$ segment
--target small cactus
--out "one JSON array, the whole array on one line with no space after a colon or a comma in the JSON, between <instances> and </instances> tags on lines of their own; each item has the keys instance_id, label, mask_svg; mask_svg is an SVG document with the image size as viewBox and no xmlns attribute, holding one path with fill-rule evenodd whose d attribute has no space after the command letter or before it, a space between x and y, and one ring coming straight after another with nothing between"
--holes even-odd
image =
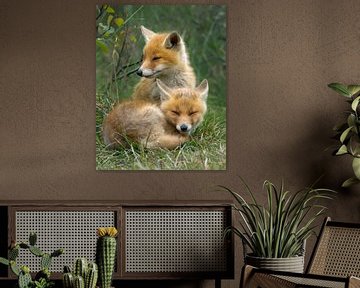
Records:
<instances>
[{"instance_id":1,"label":"small cactus","mask_svg":"<svg viewBox=\"0 0 360 288\"><path fill-rule=\"evenodd\" d=\"M98 277L98 267L96 263L89 263L87 273L86 271L85 284L85 288L95 288L96 286L97 281Z\"/></svg>"},{"instance_id":2,"label":"small cactus","mask_svg":"<svg viewBox=\"0 0 360 288\"><path fill-rule=\"evenodd\" d=\"M85 288L85 285L84 280L82 276L77 275L77 276L74 277L73 285L75 285L72 287L77 288Z\"/></svg>"},{"instance_id":3,"label":"small cactus","mask_svg":"<svg viewBox=\"0 0 360 288\"><path fill-rule=\"evenodd\" d=\"M19 288L28 288L32 282L32 279L30 274L30 270L27 266L23 266L19 275L18 282L18 284Z\"/></svg>"},{"instance_id":4,"label":"small cactus","mask_svg":"<svg viewBox=\"0 0 360 288\"><path fill-rule=\"evenodd\" d=\"M73 288L74 278L73 274L70 272L66 272L68 273L64 273L62 278L63 282L63 287L66 288Z\"/></svg>"},{"instance_id":5,"label":"small cactus","mask_svg":"<svg viewBox=\"0 0 360 288\"><path fill-rule=\"evenodd\" d=\"M80 258L75 261L74 272L74 274L77 276L81 276L84 280L85 278L86 273L88 266L88 264L87 259L83 258Z\"/></svg>"},{"instance_id":6,"label":"small cactus","mask_svg":"<svg viewBox=\"0 0 360 288\"><path fill-rule=\"evenodd\" d=\"M96 259L99 271L99 279L101 288L110 288L111 286L112 276L114 269L116 254L116 245L117 247L116 241L117 231L115 227L108 227L104 228L97 228L97 235L100 237L97 239L96 254Z\"/></svg>"},{"instance_id":7,"label":"small cactus","mask_svg":"<svg viewBox=\"0 0 360 288\"><path fill-rule=\"evenodd\" d=\"M72 274L71 270L69 266L64 266L63 280L63 284L64 288L95 288L96 286L98 275L98 269L96 264L91 262L90 261L89 265L87 259L83 258L77 258L74 264L74 270Z\"/></svg>"}]
</instances>

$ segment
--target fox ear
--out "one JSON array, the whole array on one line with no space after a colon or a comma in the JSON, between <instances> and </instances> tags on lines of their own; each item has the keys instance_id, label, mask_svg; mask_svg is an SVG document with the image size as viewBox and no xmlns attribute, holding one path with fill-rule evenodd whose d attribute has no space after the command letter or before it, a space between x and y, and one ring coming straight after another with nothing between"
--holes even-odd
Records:
<instances>
[{"instance_id":1,"label":"fox ear","mask_svg":"<svg viewBox=\"0 0 360 288\"><path fill-rule=\"evenodd\" d=\"M174 47L178 46L178 45L181 41L181 36L176 32L172 32L167 36L165 40L164 45L166 48L170 49Z\"/></svg>"},{"instance_id":2,"label":"fox ear","mask_svg":"<svg viewBox=\"0 0 360 288\"><path fill-rule=\"evenodd\" d=\"M140 26L142 34L144 37L146 42L148 42L156 33L148 29L141 25L141 28Z\"/></svg>"},{"instance_id":3,"label":"fox ear","mask_svg":"<svg viewBox=\"0 0 360 288\"><path fill-rule=\"evenodd\" d=\"M172 94L171 88L170 88L159 79L156 79L156 82L158 87L160 91L160 97L161 101L165 101L169 99L171 96L171 92Z\"/></svg>"},{"instance_id":4,"label":"fox ear","mask_svg":"<svg viewBox=\"0 0 360 288\"><path fill-rule=\"evenodd\" d=\"M208 96L209 87L208 86L208 82L205 78L199 85L199 86L196 87L196 91L200 94L200 97L204 100L206 100Z\"/></svg>"}]
</instances>

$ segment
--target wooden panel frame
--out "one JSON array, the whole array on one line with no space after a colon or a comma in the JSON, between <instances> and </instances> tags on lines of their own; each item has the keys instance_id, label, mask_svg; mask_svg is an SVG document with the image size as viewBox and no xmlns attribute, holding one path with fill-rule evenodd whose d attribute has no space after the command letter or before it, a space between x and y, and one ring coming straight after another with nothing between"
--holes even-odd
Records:
<instances>
[{"instance_id":1,"label":"wooden panel frame","mask_svg":"<svg viewBox=\"0 0 360 288\"><path fill-rule=\"evenodd\" d=\"M125 255L125 241L124 226L125 220L124 216L126 211L133 209L141 209L198 210L218 210L225 211L228 226L233 226L234 213L230 203L219 201L143 201L108 202L110 201L74 201L70 202L64 201L54 201L50 202L44 201L0 201L0 206L7 206L8 218L8 235L7 240L9 245L15 237L15 215L16 211L103 211L114 211L116 216L115 225L118 229L120 233L118 240L117 248L120 253L117 253L117 268L112 279L117 280L170 280L179 279L190 280L213 279L217 280L222 279L234 279L234 234L230 235L226 242L227 252L227 271L219 273L196 272L178 273L179 272L167 273L130 273L125 273L124 257ZM9 269L8 276L0 279L15 279L16 277ZM52 279L60 279L63 273L52 273Z\"/></svg>"},{"instance_id":2,"label":"wooden panel frame","mask_svg":"<svg viewBox=\"0 0 360 288\"><path fill-rule=\"evenodd\" d=\"M123 220L124 225L121 226L121 269L121 279L125 279L129 280L134 279L234 279L234 237L232 233L227 240L226 248L227 270L226 272L126 272L126 238L125 215L126 211L156 210L161 211L171 211L175 210L194 211L208 210L213 211L225 211L227 221L226 226L232 226L233 216L233 212L230 205L217 206L215 205L204 205L184 206L174 204L176 205L160 205L138 206L123 206L121 219Z\"/></svg>"},{"instance_id":3,"label":"wooden panel frame","mask_svg":"<svg viewBox=\"0 0 360 288\"><path fill-rule=\"evenodd\" d=\"M98 205L96 206L88 206L60 205L52 207L47 206L43 205L29 206L23 205L25 206L19 205L21 206L10 206L8 211L9 215L9 224L8 243L11 243L16 237L16 225L15 221L16 217L16 212L21 211L82 211L111 211L115 212L115 217L114 222L117 229L118 227L119 219L121 212L120 207L114 206L110 207L106 206L106 207ZM62 279L62 273L57 272L52 272L52 278L57 279ZM114 272L114 279L119 279L120 271L117 266ZM10 267L8 274L10 279L16 279L17 277L12 273ZM118 252L120 249L120 241L118 241L117 246ZM120 260L119 252L116 260L118 264Z\"/></svg>"}]
</instances>

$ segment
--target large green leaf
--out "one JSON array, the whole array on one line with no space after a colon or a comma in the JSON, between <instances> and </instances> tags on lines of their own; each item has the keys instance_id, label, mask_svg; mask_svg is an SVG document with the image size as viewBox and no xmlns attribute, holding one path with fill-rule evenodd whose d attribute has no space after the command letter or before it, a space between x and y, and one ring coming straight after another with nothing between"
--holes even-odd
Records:
<instances>
[{"instance_id":1,"label":"large green leaf","mask_svg":"<svg viewBox=\"0 0 360 288\"><path fill-rule=\"evenodd\" d=\"M354 127L350 126L352 127L348 127L342 134L341 133L340 140L343 144L346 139L349 133L352 129Z\"/></svg>"},{"instance_id":2,"label":"large green leaf","mask_svg":"<svg viewBox=\"0 0 360 288\"><path fill-rule=\"evenodd\" d=\"M358 180L359 179L360 181L360 158L354 157L352 164L352 166L354 173Z\"/></svg>"},{"instance_id":3,"label":"large green leaf","mask_svg":"<svg viewBox=\"0 0 360 288\"><path fill-rule=\"evenodd\" d=\"M332 89L343 96L350 98L351 97L351 93L348 90L346 85L339 83L330 83L332 84L328 84L328 87Z\"/></svg>"},{"instance_id":4,"label":"large green leaf","mask_svg":"<svg viewBox=\"0 0 360 288\"><path fill-rule=\"evenodd\" d=\"M355 126L356 124L356 116L352 113L350 113L347 119L347 123L349 127L351 126Z\"/></svg>"},{"instance_id":5,"label":"large green leaf","mask_svg":"<svg viewBox=\"0 0 360 288\"><path fill-rule=\"evenodd\" d=\"M355 98L351 105L352 110L355 111L356 111L358 104L359 106L360 96L359 96Z\"/></svg>"},{"instance_id":6,"label":"large green leaf","mask_svg":"<svg viewBox=\"0 0 360 288\"><path fill-rule=\"evenodd\" d=\"M360 92L360 85L349 85L348 84L347 89L349 92L351 96L353 96Z\"/></svg>"}]
</instances>

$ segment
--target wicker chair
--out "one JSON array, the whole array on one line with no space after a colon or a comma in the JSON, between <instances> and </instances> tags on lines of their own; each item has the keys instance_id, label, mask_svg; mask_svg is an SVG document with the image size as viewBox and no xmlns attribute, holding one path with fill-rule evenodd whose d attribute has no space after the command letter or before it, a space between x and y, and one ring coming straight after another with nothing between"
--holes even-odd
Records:
<instances>
[{"instance_id":1,"label":"wicker chair","mask_svg":"<svg viewBox=\"0 0 360 288\"><path fill-rule=\"evenodd\" d=\"M354 224L337 222L331 221L331 218L326 218L321 230L321 232L316 244L305 274L271 271L270 270L258 269L248 265L243 268L240 287L245 288L253 288L300 287L314 287L351 288L360 287L360 248L360 224Z\"/></svg>"}]
</instances>

